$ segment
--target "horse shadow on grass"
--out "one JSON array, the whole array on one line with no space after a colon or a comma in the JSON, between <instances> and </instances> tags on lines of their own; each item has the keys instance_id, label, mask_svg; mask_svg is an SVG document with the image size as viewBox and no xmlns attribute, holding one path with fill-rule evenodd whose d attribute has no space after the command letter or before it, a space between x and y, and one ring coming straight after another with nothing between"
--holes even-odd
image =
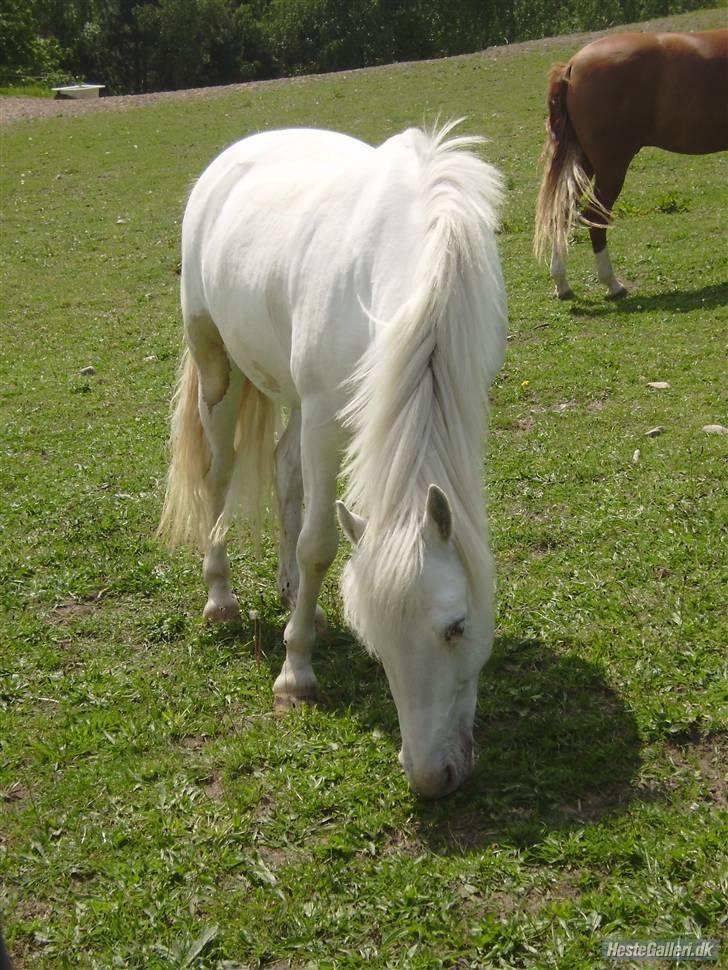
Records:
<instances>
[{"instance_id":1,"label":"horse shadow on grass","mask_svg":"<svg viewBox=\"0 0 728 970\"><path fill-rule=\"evenodd\" d=\"M594 302L577 298L570 306L569 313L574 317L598 318L617 315L653 312L687 313L697 309L714 309L728 305L728 283L707 285L693 290L674 290L645 295L635 291L618 301L606 301Z\"/></svg>"},{"instance_id":2,"label":"horse shadow on grass","mask_svg":"<svg viewBox=\"0 0 728 970\"><path fill-rule=\"evenodd\" d=\"M499 638L481 680L475 730L478 760L474 773L455 797L450 811L437 804L422 804L419 811L422 832L431 848L445 854L467 852L495 842L525 847L542 841L546 833L591 824L622 808L638 796L636 778L641 762L641 745L635 718L597 666L574 655L553 651L540 641Z\"/></svg>"},{"instance_id":3,"label":"horse shadow on grass","mask_svg":"<svg viewBox=\"0 0 728 970\"><path fill-rule=\"evenodd\" d=\"M474 772L458 792L441 802L414 801L422 841L440 854L469 852L494 842L525 846L542 841L547 832L592 824L640 797L635 780L640 764L640 741L634 716L597 666L560 648L558 652L536 639L496 638L493 654L481 677L474 733L478 757ZM349 631L331 626L316 648L314 663L321 689L321 709L352 713L366 731L379 731L392 740L393 756L400 744L396 710L382 669L354 639ZM271 684L283 660L282 629L270 626L264 630L264 663L270 668Z\"/></svg>"}]
</instances>

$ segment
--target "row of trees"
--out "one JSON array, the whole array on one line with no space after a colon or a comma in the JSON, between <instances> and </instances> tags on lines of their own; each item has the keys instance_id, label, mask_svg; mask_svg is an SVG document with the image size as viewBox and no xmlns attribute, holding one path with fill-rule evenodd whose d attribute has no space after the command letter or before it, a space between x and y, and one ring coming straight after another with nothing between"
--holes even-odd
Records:
<instances>
[{"instance_id":1,"label":"row of trees","mask_svg":"<svg viewBox=\"0 0 728 970\"><path fill-rule=\"evenodd\" d=\"M223 0L0 0L0 67L7 74L0 83L22 83L26 78L94 80L106 84L109 93L128 93L230 83L301 73L321 72L467 52L490 46L574 30L594 29L707 6L705 0L448 0Z\"/></svg>"}]
</instances>

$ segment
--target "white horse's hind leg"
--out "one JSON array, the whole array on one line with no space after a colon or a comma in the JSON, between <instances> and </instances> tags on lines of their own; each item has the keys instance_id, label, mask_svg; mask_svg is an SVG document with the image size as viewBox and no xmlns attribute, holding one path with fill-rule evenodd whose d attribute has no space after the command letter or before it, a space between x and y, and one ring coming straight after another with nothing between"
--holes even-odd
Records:
<instances>
[{"instance_id":1,"label":"white horse's hind leg","mask_svg":"<svg viewBox=\"0 0 728 970\"><path fill-rule=\"evenodd\" d=\"M566 261L565 252L555 245L552 248L552 254L550 266L550 274L555 284L555 294L560 300L572 299L574 294L568 282L566 271Z\"/></svg>"},{"instance_id":2,"label":"white horse's hind leg","mask_svg":"<svg viewBox=\"0 0 728 970\"><path fill-rule=\"evenodd\" d=\"M201 418L212 453L212 460L206 481L209 491L212 507L212 520L216 522L224 507L234 462L234 437L243 379L239 371L234 375L231 370L230 387L219 403L208 409L201 403ZM209 622L222 622L239 618L240 614L239 604L232 591L229 563L225 538L210 543L203 560L203 573L208 589L208 599L202 616Z\"/></svg>"},{"instance_id":3,"label":"white horse's hind leg","mask_svg":"<svg viewBox=\"0 0 728 970\"><path fill-rule=\"evenodd\" d=\"M336 480L339 462L339 431L333 419L322 424L308 416L304 405L301 433L301 448L305 511L303 522L296 548L296 556L299 575L299 587L294 609L285 631L286 659L273 687L276 708L283 709L316 699L317 684L311 663L311 656L315 640L317 619L320 615L317 600L324 577L335 556L338 545L338 535L335 518Z\"/></svg>"},{"instance_id":4,"label":"white horse's hind leg","mask_svg":"<svg viewBox=\"0 0 728 970\"><path fill-rule=\"evenodd\" d=\"M215 523L223 510L231 478L235 456L234 443L235 431L245 377L229 359L221 338L213 322L207 318L195 318L188 326L188 343L199 372L199 414L211 455L210 465L205 482L211 514L210 521ZM225 539L209 543L204 555L203 574L208 587L208 598L203 615L208 622L219 622L236 619L240 616L239 605L232 591Z\"/></svg>"}]
</instances>

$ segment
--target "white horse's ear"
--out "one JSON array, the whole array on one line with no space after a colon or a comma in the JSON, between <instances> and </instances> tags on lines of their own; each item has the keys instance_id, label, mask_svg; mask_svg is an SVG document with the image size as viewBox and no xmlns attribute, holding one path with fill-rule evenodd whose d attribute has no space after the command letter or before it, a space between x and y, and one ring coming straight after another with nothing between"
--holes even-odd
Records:
<instances>
[{"instance_id":1,"label":"white horse's ear","mask_svg":"<svg viewBox=\"0 0 728 970\"><path fill-rule=\"evenodd\" d=\"M445 493L436 484L430 484L428 491L423 522L423 531L426 536L434 536L443 542L448 542L452 534L452 513L449 501Z\"/></svg>"},{"instance_id":2,"label":"white horse's ear","mask_svg":"<svg viewBox=\"0 0 728 970\"><path fill-rule=\"evenodd\" d=\"M367 524L367 520L348 510L343 501L337 501L336 505L339 522L344 532L353 546L358 546Z\"/></svg>"}]
</instances>

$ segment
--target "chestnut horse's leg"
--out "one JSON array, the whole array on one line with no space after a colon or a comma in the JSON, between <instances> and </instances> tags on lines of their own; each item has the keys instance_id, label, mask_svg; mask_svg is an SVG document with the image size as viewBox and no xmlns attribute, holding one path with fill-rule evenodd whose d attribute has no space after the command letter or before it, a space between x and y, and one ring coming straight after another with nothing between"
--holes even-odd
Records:
<instances>
[{"instance_id":1,"label":"chestnut horse's leg","mask_svg":"<svg viewBox=\"0 0 728 970\"><path fill-rule=\"evenodd\" d=\"M568 281L566 268L567 262L568 240L563 249L555 239L552 248L552 253L550 267L550 274L555 285L555 296L561 300L572 300L575 295ZM580 147L575 165L582 173L587 182L593 178L593 169L589 160Z\"/></svg>"},{"instance_id":2,"label":"chestnut horse's leg","mask_svg":"<svg viewBox=\"0 0 728 970\"><path fill-rule=\"evenodd\" d=\"M574 298L574 293L568 281L566 270L566 253L555 242L552 247L552 252L550 266L550 274L555 285L555 294L559 300L568 300Z\"/></svg>"},{"instance_id":3,"label":"chestnut horse's leg","mask_svg":"<svg viewBox=\"0 0 728 970\"><path fill-rule=\"evenodd\" d=\"M336 481L339 463L340 433L332 413L303 401L302 409L301 432L301 452L305 508L303 522L296 548L296 554L299 576L299 587L294 609L285 631L286 659L273 687L276 708L285 709L303 702L311 702L316 698L317 685L311 662L311 657L316 634L316 622L319 615L317 599L326 572L335 557L338 545L338 534L335 517Z\"/></svg>"},{"instance_id":4,"label":"chestnut horse's leg","mask_svg":"<svg viewBox=\"0 0 728 970\"><path fill-rule=\"evenodd\" d=\"M609 223L609 216L622 188L629 161L615 165L612 163L608 169L597 169L594 185L594 194L600 206L587 206L584 216L590 226L590 235L598 277L607 288L606 299L619 299L627 295L627 290L623 283L616 277L610 259L607 241L607 227Z\"/></svg>"}]
</instances>

